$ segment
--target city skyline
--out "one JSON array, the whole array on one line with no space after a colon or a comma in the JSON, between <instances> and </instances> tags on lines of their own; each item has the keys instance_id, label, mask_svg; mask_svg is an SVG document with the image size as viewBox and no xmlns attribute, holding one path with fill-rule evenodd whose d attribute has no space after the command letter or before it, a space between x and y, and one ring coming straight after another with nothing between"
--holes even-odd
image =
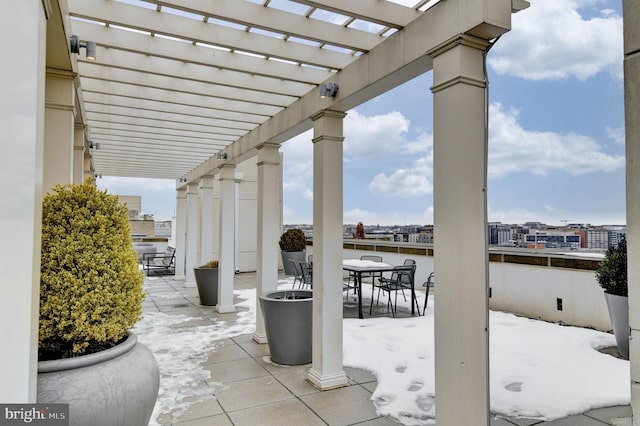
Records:
<instances>
[{"instance_id":1,"label":"city skyline","mask_svg":"<svg viewBox=\"0 0 640 426\"><path fill-rule=\"evenodd\" d=\"M624 132L621 4L612 0L531 0L531 7L513 16L513 29L499 40L488 54L489 96L488 218L490 222L516 223L541 222L559 226L562 222L625 225ZM344 125L344 223L399 225L433 223L433 162L431 73L427 73L348 112ZM284 176L283 205L284 223L312 223L312 153L311 132L306 132L282 144ZM98 180L98 186L119 195L142 195L143 213L152 213L159 220L171 218L175 211L175 182L106 177Z\"/></svg>"}]
</instances>

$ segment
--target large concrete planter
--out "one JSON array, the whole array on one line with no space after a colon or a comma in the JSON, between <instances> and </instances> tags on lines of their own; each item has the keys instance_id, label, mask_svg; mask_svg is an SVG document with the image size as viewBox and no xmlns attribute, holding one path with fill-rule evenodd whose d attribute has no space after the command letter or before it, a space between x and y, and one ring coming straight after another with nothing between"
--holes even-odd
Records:
<instances>
[{"instance_id":1,"label":"large concrete planter","mask_svg":"<svg viewBox=\"0 0 640 426\"><path fill-rule=\"evenodd\" d=\"M263 293L260 297L260 303L270 352L271 360L276 363L286 365L296 365L307 364L312 361L312 290L287 290L285 291L276 291Z\"/></svg>"},{"instance_id":2,"label":"large concrete planter","mask_svg":"<svg viewBox=\"0 0 640 426\"><path fill-rule=\"evenodd\" d=\"M629 359L629 342L630 332L628 314L628 297L611 294L605 292L605 300L606 300L613 329L616 340L619 355L625 359Z\"/></svg>"},{"instance_id":3,"label":"large concrete planter","mask_svg":"<svg viewBox=\"0 0 640 426\"><path fill-rule=\"evenodd\" d=\"M214 306L218 304L218 268L203 268L197 267L193 269L201 305Z\"/></svg>"},{"instance_id":4,"label":"large concrete planter","mask_svg":"<svg viewBox=\"0 0 640 426\"><path fill-rule=\"evenodd\" d=\"M37 403L69 403L69 425L74 426L99 425L104 426L147 426L159 391L159 371L156 359L146 347L137 341L135 334L130 333L128 339L115 347L96 353L73 358L38 362Z\"/></svg>"},{"instance_id":5,"label":"large concrete planter","mask_svg":"<svg viewBox=\"0 0 640 426\"><path fill-rule=\"evenodd\" d=\"M289 260L293 260L298 266L302 262L306 262L306 251L299 251L293 252L281 251L282 258L284 271L285 275L290 276L295 276L296 272L293 266Z\"/></svg>"}]
</instances>

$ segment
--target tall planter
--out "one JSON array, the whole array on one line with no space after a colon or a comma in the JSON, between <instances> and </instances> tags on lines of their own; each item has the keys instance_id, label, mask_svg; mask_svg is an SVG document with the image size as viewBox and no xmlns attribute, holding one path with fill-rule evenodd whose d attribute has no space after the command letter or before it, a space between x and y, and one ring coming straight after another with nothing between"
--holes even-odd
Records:
<instances>
[{"instance_id":1,"label":"tall planter","mask_svg":"<svg viewBox=\"0 0 640 426\"><path fill-rule=\"evenodd\" d=\"M69 403L69 425L74 426L99 425L112 426L147 426L154 407L159 389L159 371L156 359L146 347L137 341L135 334L130 333L125 341L114 347L103 351L77 357L46 361L39 361L38 366L37 403Z\"/></svg>"},{"instance_id":2,"label":"tall planter","mask_svg":"<svg viewBox=\"0 0 640 426\"><path fill-rule=\"evenodd\" d=\"M618 352L621 357L625 359L629 359L629 342L630 332L628 314L628 297L611 294L605 292L604 294L613 328L614 333L616 340Z\"/></svg>"},{"instance_id":3,"label":"tall planter","mask_svg":"<svg viewBox=\"0 0 640 426\"><path fill-rule=\"evenodd\" d=\"M263 293L260 297L260 306L262 311L271 359L276 363L286 365L296 365L307 364L312 361L312 290L288 290Z\"/></svg>"},{"instance_id":4,"label":"tall planter","mask_svg":"<svg viewBox=\"0 0 640 426\"><path fill-rule=\"evenodd\" d=\"M195 278L201 305L214 306L218 304L218 268L213 268L195 267L194 272Z\"/></svg>"},{"instance_id":5,"label":"tall planter","mask_svg":"<svg viewBox=\"0 0 640 426\"><path fill-rule=\"evenodd\" d=\"M294 261L296 265L300 265L300 263L306 261L306 251L281 251L282 258L284 271L285 275L290 276L296 276L296 271L290 260Z\"/></svg>"}]
</instances>

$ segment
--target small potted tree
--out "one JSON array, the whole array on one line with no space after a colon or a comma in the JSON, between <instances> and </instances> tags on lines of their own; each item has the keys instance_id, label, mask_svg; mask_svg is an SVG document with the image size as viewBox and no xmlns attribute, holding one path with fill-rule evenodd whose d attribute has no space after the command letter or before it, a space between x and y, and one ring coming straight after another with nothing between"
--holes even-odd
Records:
<instances>
[{"instance_id":1,"label":"small potted tree","mask_svg":"<svg viewBox=\"0 0 640 426\"><path fill-rule=\"evenodd\" d=\"M619 354L623 358L628 359L629 353L629 335L628 304L627 258L627 247L626 240L622 239L616 247L612 246L609 247L596 273L596 278L598 282L603 289L615 335Z\"/></svg>"},{"instance_id":2,"label":"small potted tree","mask_svg":"<svg viewBox=\"0 0 640 426\"><path fill-rule=\"evenodd\" d=\"M201 305L212 306L218 305L218 260L211 260L204 265L194 268L194 273Z\"/></svg>"},{"instance_id":3,"label":"small potted tree","mask_svg":"<svg viewBox=\"0 0 640 426\"><path fill-rule=\"evenodd\" d=\"M292 276L296 275L296 271L294 269L294 265L289 261L292 260L298 265L305 260L305 255L306 239L303 231L299 229L289 229L282 234L279 242L285 275Z\"/></svg>"},{"instance_id":4,"label":"small potted tree","mask_svg":"<svg viewBox=\"0 0 640 426\"><path fill-rule=\"evenodd\" d=\"M133 248L126 207L119 203L118 197L97 189L91 179L82 184L57 185L43 200L40 287L40 304L37 403L70 403L70 425L100 424L123 425L147 425L157 398L159 386L159 374L158 365L152 353L129 331L142 316L143 276L138 267L138 256Z\"/></svg>"}]
</instances>

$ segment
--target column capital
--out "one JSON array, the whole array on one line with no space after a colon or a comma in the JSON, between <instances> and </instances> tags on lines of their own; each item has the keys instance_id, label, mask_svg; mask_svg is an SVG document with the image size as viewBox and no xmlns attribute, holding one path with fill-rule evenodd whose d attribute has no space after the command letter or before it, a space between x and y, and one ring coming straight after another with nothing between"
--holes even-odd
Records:
<instances>
[{"instance_id":1,"label":"column capital","mask_svg":"<svg viewBox=\"0 0 640 426\"><path fill-rule=\"evenodd\" d=\"M219 167L220 171L220 175L219 179L222 180L234 180L236 179L235 174L235 170L236 166L233 164L226 163L228 164L224 164Z\"/></svg>"},{"instance_id":2,"label":"column capital","mask_svg":"<svg viewBox=\"0 0 640 426\"><path fill-rule=\"evenodd\" d=\"M257 166L270 165L275 166L279 166L281 161L280 152L279 153L280 144L274 143L264 143L257 146L256 148L258 152L257 159Z\"/></svg>"},{"instance_id":3,"label":"column capital","mask_svg":"<svg viewBox=\"0 0 640 426\"><path fill-rule=\"evenodd\" d=\"M432 59L447 51L455 47L462 45L480 50L484 52L490 44L488 40L483 39L466 34L459 34L443 42L426 52Z\"/></svg>"},{"instance_id":4,"label":"column capital","mask_svg":"<svg viewBox=\"0 0 640 426\"><path fill-rule=\"evenodd\" d=\"M187 195L196 194L198 193L198 183L196 182L191 182L186 185L187 190L186 191Z\"/></svg>"},{"instance_id":5,"label":"column capital","mask_svg":"<svg viewBox=\"0 0 640 426\"><path fill-rule=\"evenodd\" d=\"M198 185L199 189L213 189L213 185L214 177L213 175L202 175L200 179Z\"/></svg>"},{"instance_id":6,"label":"column capital","mask_svg":"<svg viewBox=\"0 0 640 426\"><path fill-rule=\"evenodd\" d=\"M187 188L185 187L181 187L176 189L176 198L186 199L187 193Z\"/></svg>"},{"instance_id":7,"label":"column capital","mask_svg":"<svg viewBox=\"0 0 640 426\"><path fill-rule=\"evenodd\" d=\"M345 112L334 110L327 109L323 109L314 114L310 116L311 121L315 121L323 117L327 116L335 118L342 118L346 117L347 113Z\"/></svg>"}]
</instances>

